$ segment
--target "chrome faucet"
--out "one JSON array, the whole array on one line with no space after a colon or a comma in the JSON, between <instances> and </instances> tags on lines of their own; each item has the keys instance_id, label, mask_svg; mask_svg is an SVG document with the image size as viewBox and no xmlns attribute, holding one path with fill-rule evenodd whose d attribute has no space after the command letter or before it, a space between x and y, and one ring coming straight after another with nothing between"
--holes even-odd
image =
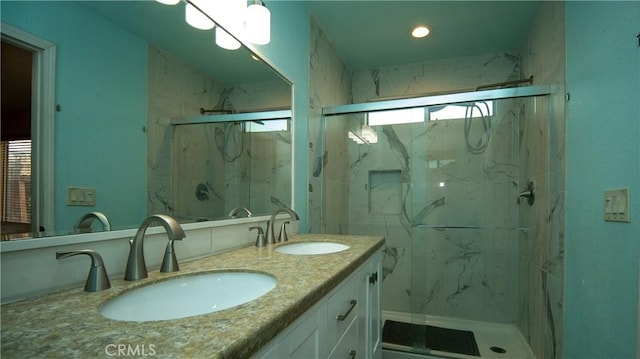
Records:
<instances>
[{"instance_id":1,"label":"chrome faucet","mask_svg":"<svg viewBox=\"0 0 640 359\"><path fill-rule=\"evenodd\" d=\"M96 252L92 250L77 250L73 251L60 251L56 252L56 259L61 259L77 255L85 254L91 256L91 267L86 281L84 290L88 292L96 292L108 289L110 288L110 282L104 266L102 257Z\"/></svg>"},{"instance_id":2,"label":"chrome faucet","mask_svg":"<svg viewBox=\"0 0 640 359\"><path fill-rule=\"evenodd\" d=\"M288 237L286 231L286 225L290 223L289 221L284 221L281 226L279 235L277 241L278 242L286 242L288 241Z\"/></svg>"},{"instance_id":3,"label":"chrome faucet","mask_svg":"<svg viewBox=\"0 0 640 359\"><path fill-rule=\"evenodd\" d=\"M291 220L299 220L299 217L295 211L288 208L284 207L276 210L271 216L270 220L268 221L267 228L266 244L272 244L276 242L276 238L274 232L274 224L276 216L280 213L285 213L289 214Z\"/></svg>"},{"instance_id":4,"label":"chrome faucet","mask_svg":"<svg viewBox=\"0 0 640 359\"><path fill-rule=\"evenodd\" d=\"M252 217L252 213L248 208L244 207L236 207L229 212L228 217L231 218L236 218L238 214L242 211L246 212L247 217Z\"/></svg>"},{"instance_id":5,"label":"chrome faucet","mask_svg":"<svg viewBox=\"0 0 640 359\"><path fill-rule=\"evenodd\" d=\"M81 217L74 226L74 233L88 233L92 231L91 226L94 220L100 221L103 231L111 231L111 225L107 217L101 212L89 212Z\"/></svg>"},{"instance_id":6,"label":"chrome faucet","mask_svg":"<svg viewBox=\"0 0 640 359\"><path fill-rule=\"evenodd\" d=\"M263 231L261 227L257 225L249 228L250 231L254 229L256 229L258 233L257 234L255 245L257 247L263 247L266 245Z\"/></svg>"},{"instance_id":7,"label":"chrome faucet","mask_svg":"<svg viewBox=\"0 0 640 359\"><path fill-rule=\"evenodd\" d=\"M146 229L153 222L159 222L165 229L169 238L169 242L166 249L165 254L161 268L161 272L178 271L177 262L173 248L173 240L181 240L186 236L180 224L170 216L159 214L148 216L142 223L131 242L129 255L124 280L133 281L148 277L144 256L143 247L143 241Z\"/></svg>"}]
</instances>

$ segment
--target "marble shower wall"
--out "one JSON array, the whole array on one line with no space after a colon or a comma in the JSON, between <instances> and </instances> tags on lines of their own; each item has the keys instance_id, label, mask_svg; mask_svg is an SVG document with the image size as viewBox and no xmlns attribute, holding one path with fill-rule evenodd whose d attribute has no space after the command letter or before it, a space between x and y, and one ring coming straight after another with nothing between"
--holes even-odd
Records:
<instances>
[{"instance_id":1,"label":"marble shower wall","mask_svg":"<svg viewBox=\"0 0 640 359\"><path fill-rule=\"evenodd\" d=\"M473 90L479 86L513 80L520 79L519 57L518 52L512 53L495 53L438 60L393 66L374 68L354 72L352 76L352 89L353 103L359 103L386 98L399 98L424 95L457 92L465 90Z\"/></svg>"},{"instance_id":2,"label":"marble shower wall","mask_svg":"<svg viewBox=\"0 0 640 359\"><path fill-rule=\"evenodd\" d=\"M309 158L308 229L310 233L347 233L345 229L341 227L347 217L348 181L346 174L348 170L348 162L338 160L347 156L346 122L332 122L325 128L321 108L351 103L349 72L317 22L312 18L310 22L311 29L310 33L309 94L309 117L308 121L309 141ZM345 136L328 136L332 141L324 143L323 134L325 133L330 134L345 134Z\"/></svg>"},{"instance_id":3,"label":"marble shower wall","mask_svg":"<svg viewBox=\"0 0 640 359\"><path fill-rule=\"evenodd\" d=\"M265 214L270 213L272 204L291 204L291 132L281 132L254 134L243 133L242 126L230 124L209 124L170 126L170 119L200 116L200 108L247 112L290 107L291 99L291 87L282 81L274 81L235 85L226 87L162 49L153 46L149 48L148 147L148 213L165 213L185 220L223 217L233 208L239 206L249 206L254 213Z\"/></svg>"},{"instance_id":4,"label":"marble shower wall","mask_svg":"<svg viewBox=\"0 0 640 359\"><path fill-rule=\"evenodd\" d=\"M518 325L537 358L561 358L563 350L564 253L566 177L565 148L565 61L564 2L543 2L536 18L531 27L528 38L521 51L523 75L533 75L537 84L552 84L559 87L552 95L526 102L524 108L526 121L521 123L520 134L520 184L532 179L536 188L536 200L533 206L520 206L520 225L531 229L520 233L519 244L519 262Z\"/></svg>"},{"instance_id":5,"label":"marble shower wall","mask_svg":"<svg viewBox=\"0 0 640 359\"><path fill-rule=\"evenodd\" d=\"M384 234L386 239L383 306L385 310L508 323L515 321L517 284L517 217L516 205L518 169L516 152L511 150L516 146L518 124L521 112L519 100L503 100L494 103L491 138L486 150L479 154L470 154L465 145L463 119L375 127L379 142L368 145L349 141L349 216L341 227L354 234ZM348 122L351 130L360 128L364 115L345 115L328 118L327 123ZM469 142L476 143L480 121L475 118ZM336 141L327 134L327 143ZM346 133L340 133L339 138L347 138Z\"/></svg>"},{"instance_id":6,"label":"marble shower wall","mask_svg":"<svg viewBox=\"0 0 640 359\"><path fill-rule=\"evenodd\" d=\"M426 125L397 125L378 128L379 144L368 146L350 144L349 233L384 234L387 240L384 261L385 276L383 306L388 310L498 322L511 323L516 321L517 267L517 241L518 233L516 198L518 187L517 127L520 120L522 103L516 99L498 103L489 147L483 154L473 155L466 151L461 121L430 122ZM520 78L519 55L515 53L493 53L482 55L371 69L352 74L353 98L355 103L389 97L404 97L457 91ZM401 184L391 185L381 178L380 185L395 193L386 196L393 204L373 207L400 208L398 213L370 213L368 186L375 172L394 171ZM473 228L437 228L441 226Z\"/></svg>"},{"instance_id":7,"label":"marble shower wall","mask_svg":"<svg viewBox=\"0 0 640 359\"><path fill-rule=\"evenodd\" d=\"M383 309L442 315L454 315L485 320L517 323L538 358L560 358L562 353L564 269L565 127L564 102L564 4L560 2L541 3L540 11L520 52L490 54L362 70L351 73L351 81L345 81L345 68L317 25L312 24L311 74L310 163L310 231L322 231L328 222L327 232L385 235L387 241L384 260ZM456 91L486 84L524 78L534 74L534 85L559 85L559 90L550 97L514 100L510 105L517 129L513 147L496 149L495 154L516 156L514 168L502 158L484 158L473 166L483 174L469 192L463 184L467 177L446 176L455 172L453 167L462 167L464 157L453 163L442 157L453 143L437 137L425 141L429 131L392 128L378 133L382 148L374 161L374 149L348 142L340 124L363 119L356 114L327 120L327 146L321 146L321 106L363 102L389 97L404 97ZM325 173L327 186L325 207L338 212L346 202L340 197L348 190L349 213L321 219L321 173L323 168L333 168ZM536 184L537 199L533 207L515 204L515 197L531 178ZM478 222L497 229L440 229L432 226L451 217L469 225ZM370 208L378 212L373 220L366 202L369 195L391 201L395 206L374 205ZM465 206L453 206L461 198L470 198L481 209L469 211ZM377 171L375 187L367 194L368 170ZM481 207L484 199L499 195L495 206ZM414 191L415 205L397 208ZM351 178L346 188L339 179L347 167ZM427 148L427 158L419 158L425 143L432 143ZM411 181L401 172L410 168ZM445 188L439 188L440 178L445 178ZM394 134L400 141L390 140Z\"/></svg>"}]
</instances>

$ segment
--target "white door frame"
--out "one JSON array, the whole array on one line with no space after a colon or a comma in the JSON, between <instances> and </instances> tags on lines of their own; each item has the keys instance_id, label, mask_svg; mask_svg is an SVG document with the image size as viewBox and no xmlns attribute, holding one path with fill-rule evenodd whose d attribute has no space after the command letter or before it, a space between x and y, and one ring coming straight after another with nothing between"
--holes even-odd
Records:
<instances>
[{"instance_id":1,"label":"white door frame","mask_svg":"<svg viewBox=\"0 0 640 359\"><path fill-rule=\"evenodd\" d=\"M2 40L16 46L33 52L31 116L32 151L32 208L31 219L33 236L48 235L55 235L54 196L54 144L55 110L55 66L56 48L54 44L10 25L1 22L0 29ZM44 227L45 232L41 233L38 227Z\"/></svg>"}]
</instances>

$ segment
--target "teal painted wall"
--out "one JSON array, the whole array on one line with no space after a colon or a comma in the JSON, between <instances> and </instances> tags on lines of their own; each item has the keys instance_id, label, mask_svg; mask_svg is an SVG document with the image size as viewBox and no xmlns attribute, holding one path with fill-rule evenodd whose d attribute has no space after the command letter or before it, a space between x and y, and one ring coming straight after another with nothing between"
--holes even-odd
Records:
<instances>
[{"instance_id":1,"label":"teal painted wall","mask_svg":"<svg viewBox=\"0 0 640 359\"><path fill-rule=\"evenodd\" d=\"M72 3L22 2L1 2L2 21L56 44L56 103L61 106L61 111L55 114L55 227L67 231L82 214L95 210L102 211L110 218L114 229L136 227L146 216L146 137L142 129L146 123L147 85L147 42ZM68 186L96 187L96 207L66 207L66 190Z\"/></svg>"},{"instance_id":2,"label":"teal painted wall","mask_svg":"<svg viewBox=\"0 0 640 359\"><path fill-rule=\"evenodd\" d=\"M640 252L640 94L640 49L637 45L636 35L640 29L640 2L579 2L567 1L566 5L567 89L571 97L567 105L567 194L565 306L565 358L636 358L638 318L638 268ZM604 222L603 217L603 193L606 188L630 187L631 198L631 223Z\"/></svg>"},{"instance_id":3,"label":"teal painted wall","mask_svg":"<svg viewBox=\"0 0 640 359\"><path fill-rule=\"evenodd\" d=\"M282 1L272 1L267 3L272 15L271 41L268 45L256 46L257 51L266 56L273 66L293 83L294 139L294 166L294 208L300 217L299 232L307 232L308 178L308 152L309 82L308 75L309 53L309 36L310 28L308 8L304 2Z\"/></svg>"}]
</instances>

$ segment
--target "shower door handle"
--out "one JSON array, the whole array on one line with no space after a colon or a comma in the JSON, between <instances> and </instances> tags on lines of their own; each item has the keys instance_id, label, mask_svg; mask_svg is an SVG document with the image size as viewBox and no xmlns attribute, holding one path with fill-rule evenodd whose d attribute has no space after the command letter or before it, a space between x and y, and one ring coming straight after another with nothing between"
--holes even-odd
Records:
<instances>
[{"instance_id":1,"label":"shower door handle","mask_svg":"<svg viewBox=\"0 0 640 359\"><path fill-rule=\"evenodd\" d=\"M375 272L369 275L369 283L371 284L375 284L377 282L378 278L378 274L379 273Z\"/></svg>"},{"instance_id":2,"label":"shower door handle","mask_svg":"<svg viewBox=\"0 0 640 359\"><path fill-rule=\"evenodd\" d=\"M349 354L349 358L351 359L355 359L356 357L356 350L350 350Z\"/></svg>"}]
</instances>

